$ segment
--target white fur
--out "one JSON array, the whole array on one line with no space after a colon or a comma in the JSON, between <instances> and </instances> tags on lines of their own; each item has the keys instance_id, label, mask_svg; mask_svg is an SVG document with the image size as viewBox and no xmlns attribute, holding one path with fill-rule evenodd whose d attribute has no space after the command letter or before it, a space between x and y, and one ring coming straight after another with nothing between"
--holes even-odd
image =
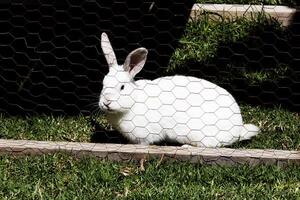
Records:
<instances>
[{"instance_id":1,"label":"white fur","mask_svg":"<svg viewBox=\"0 0 300 200\"><path fill-rule=\"evenodd\" d=\"M103 88L101 92L99 104L100 108L107 112L107 117L109 121L116 129L133 143L146 144L150 144L164 140L174 141L195 146L214 147L230 145L239 140L246 140L258 134L259 128L253 125L244 125L239 107L234 98L224 89L212 83L205 80L186 76L169 76L156 79L152 81L148 80L142 80L134 81L134 77L142 68L146 60L147 52L146 48L139 48L130 53L127 58L124 65L118 65L110 43L106 34L103 32L101 40L102 48L109 66L109 72L105 77L103 81ZM109 104L109 108L104 106ZM123 90L120 89L124 86Z\"/></svg>"}]
</instances>

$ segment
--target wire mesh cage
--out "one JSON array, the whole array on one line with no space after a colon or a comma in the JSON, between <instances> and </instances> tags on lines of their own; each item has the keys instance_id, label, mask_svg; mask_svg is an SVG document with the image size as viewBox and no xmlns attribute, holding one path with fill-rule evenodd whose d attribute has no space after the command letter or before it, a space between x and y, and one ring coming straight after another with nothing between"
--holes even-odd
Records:
<instances>
[{"instance_id":1,"label":"wire mesh cage","mask_svg":"<svg viewBox=\"0 0 300 200\"><path fill-rule=\"evenodd\" d=\"M3 82L1 89L3 96L1 100L1 111L11 114L32 113L49 113L72 114L85 113L92 110L87 105L91 103L91 96L99 94L101 89L101 81L107 69L100 47L100 33L106 30L111 36L119 59L123 59L128 50L138 46L147 46L150 52L148 66L143 72L144 76L155 77L167 64L169 58L183 30L188 17L190 3L182 3L170 1L162 1L156 2L148 1L133 3L128 1L29 1L7 1L1 3L1 78Z\"/></svg>"},{"instance_id":2,"label":"wire mesh cage","mask_svg":"<svg viewBox=\"0 0 300 200\"><path fill-rule=\"evenodd\" d=\"M45 127L60 124L59 120L51 118L39 130L34 123L45 116L84 116L93 129L86 131L95 133L88 141L118 143L190 145L200 147L246 147L284 149L298 150L300 142L297 132L300 125L283 124L277 116L285 114L294 122L298 120L300 90L299 85L299 12L294 7L286 24L264 12L265 6L261 6L262 11L246 14L251 7L246 8L240 17L234 17L232 12L211 12L202 4L195 5L193 1L145 1L141 2L125 1L75 1L11 0L0 3L0 73L1 85L0 112L8 116L30 116L25 127L35 127L34 131L45 131ZM99 108L107 115L105 123L90 116ZM72 122L67 125L81 130L86 130L79 119L78 124ZM267 8L276 14L281 12L276 5ZM253 144L239 142L250 139L258 134ZM51 128L51 137L55 138L55 128ZM109 130L107 123L113 126L114 130ZM218 10L218 5L210 5L214 9ZM279 107L286 111L273 111ZM289 130L293 130L293 134L287 135ZM271 123L272 117L278 121ZM263 141L269 137L268 143Z\"/></svg>"}]
</instances>

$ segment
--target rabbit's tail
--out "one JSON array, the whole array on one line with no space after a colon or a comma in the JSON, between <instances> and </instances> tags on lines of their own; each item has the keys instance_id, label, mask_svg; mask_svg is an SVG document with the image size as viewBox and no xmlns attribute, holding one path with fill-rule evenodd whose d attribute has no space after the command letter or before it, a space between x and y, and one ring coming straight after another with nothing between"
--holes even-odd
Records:
<instances>
[{"instance_id":1,"label":"rabbit's tail","mask_svg":"<svg viewBox=\"0 0 300 200\"><path fill-rule=\"evenodd\" d=\"M257 135L259 133L260 129L256 126L252 124L244 124L240 137L240 140L248 140L252 138L252 137Z\"/></svg>"}]
</instances>

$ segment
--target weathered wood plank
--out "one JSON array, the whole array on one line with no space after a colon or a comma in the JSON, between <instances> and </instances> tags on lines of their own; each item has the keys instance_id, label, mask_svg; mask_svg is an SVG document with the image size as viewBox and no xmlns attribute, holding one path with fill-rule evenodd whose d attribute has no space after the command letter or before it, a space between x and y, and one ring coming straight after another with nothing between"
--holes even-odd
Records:
<instances>
[{"instance_id":1,"label":"weathered wood plank","mask_svg":"<svg viewBox=\"0 0 300 200\"><path fill-rule=\"evenodd\" d=\"M163 155L165 159L175 161L184 161L194 163L216 164L223 165L250 164L250 165L265 164L275 164L281 166L293 163L296 164L300 164L300 151L269 150L255 149L241 149L219 148L182 147L166 146L148 146L128 144L129 145L113 144L103 144L87 143L65 142L38 141L26 140L10 140L0 139L0 155L35 155L50 154L58 152L68 153L76 156L87 155L91 155L98 158L116 161L121 161L138 160L142 158L146 158L150 159L155 158L159 158Z\"/></svg>"},{"instance_id":2,"label":"weathered wood plank","mask_svg":"<svg viewBox=\"0 0 300 200\"><path fill-rule=\"evenodd\" d=\"M284 27L290 25L293 19L293 17L297 11L297 9L288 7L286 6L264 5L246 5L226 4L194 4L190 15L191 19L197 19L202 12L204 11L216 13L223 17L224 18L234 19L240 17L245 17L250 18L258 14L259 13L263 12L272 17L278 20ZM216 17L215 20L219 20L221 18Z\"/></svg>"}]
</instances>

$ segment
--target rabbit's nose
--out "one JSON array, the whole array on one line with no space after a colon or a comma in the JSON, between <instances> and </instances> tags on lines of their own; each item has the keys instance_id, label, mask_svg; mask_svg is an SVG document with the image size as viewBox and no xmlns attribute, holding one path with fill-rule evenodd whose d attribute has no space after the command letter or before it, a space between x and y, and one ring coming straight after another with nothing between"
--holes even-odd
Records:
<instances>
[{"instance_id":1,"label":"rabbit's nose","mask_svg":"<svg viewBox=\"0 0 300 200\"><path fill-rule=\"evenodd\" d=\"M109 102L113 100L116 100L117 96L117 95L113 93L106 92L102 94L104 95L103 96L106 102Z\"/></svg>"}]
</instances>

